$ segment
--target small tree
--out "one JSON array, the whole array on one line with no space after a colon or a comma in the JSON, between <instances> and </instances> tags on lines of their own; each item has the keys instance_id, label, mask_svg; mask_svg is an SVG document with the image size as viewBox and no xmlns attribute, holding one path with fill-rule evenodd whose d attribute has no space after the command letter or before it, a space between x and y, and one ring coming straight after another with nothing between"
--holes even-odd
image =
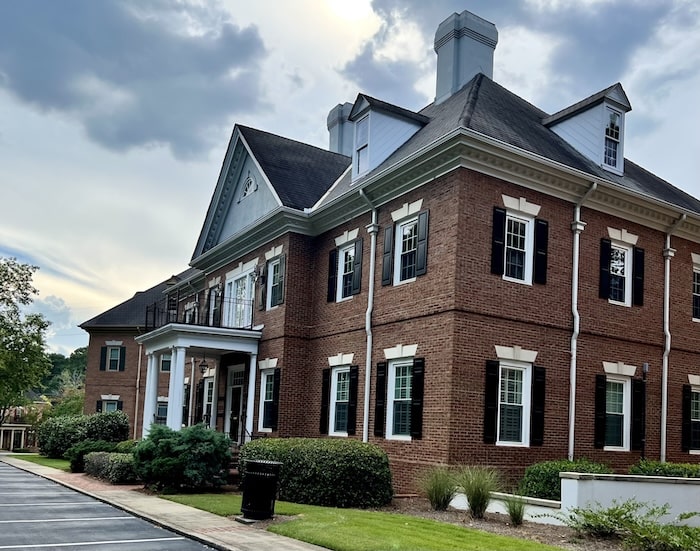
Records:
<instances>
[{"instance_id":1,"label":"small tree","mask_svg":"<svg viewBox=\"0 0 700 551\"><path fill-rule=\"evenodd\" d=\"M30 390L39 386L44 376L50 368L50 364L45 353L45 332L50 323L40 314L22 314L21 307L31 303L33 295L39 292L32 285L33 273L39 268L20 263L15 258L0 258L0 427L3 423L8 413L12 407L23 405L27 402L25 395Z\"/></svg>"}]
</instances>

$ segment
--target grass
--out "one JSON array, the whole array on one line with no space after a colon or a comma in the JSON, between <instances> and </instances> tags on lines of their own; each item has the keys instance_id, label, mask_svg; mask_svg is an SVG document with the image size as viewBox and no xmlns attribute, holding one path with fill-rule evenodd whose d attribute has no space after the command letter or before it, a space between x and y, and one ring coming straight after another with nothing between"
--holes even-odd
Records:
<instances>
[{"instance_id":1,"label":"grass","mask_svg":"<svg viewBox=\"0 0 700 551\"><path fill-rule=\"evenodd\" d=\"M8 456L10 457L30 462L37 464L62 470L70 473L70 461L66 459L57 459L49 458L36 454L14 454Z\"/></svg>"},{"instance_id":2,"label":"grass","mask_svg":"<svg viewBox=\"0 0 700 551\"><path fill-rule=\"evenodd\" d=\"M505 549L517 549L521 551L553 551L559 548L544 545L538 542L518 539L492 534L455 525L399 514L351 509L341 509L303 505L277 501L275 507L275 515L296 515L295 519L271 525L268 529L275 533L338 551L378 551L390 549L394 551L493 551ZM163 498L225 516L240 514L241 496L228 494L201 494L185 495L169 495Z\"/></svg>"}]
</instances>

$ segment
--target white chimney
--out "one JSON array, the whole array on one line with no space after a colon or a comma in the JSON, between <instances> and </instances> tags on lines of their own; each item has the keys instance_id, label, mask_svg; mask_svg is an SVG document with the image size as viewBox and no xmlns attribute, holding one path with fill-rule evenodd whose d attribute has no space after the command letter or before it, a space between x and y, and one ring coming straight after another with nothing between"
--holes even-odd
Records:
<instances>
[{"instance_id":1,"label":"white chimney","mask_svg":"<svg viewBox=\"0 0 700 551\"><path fill-rule=\"evenodd\" d=\"M354 105L346 101L346 103L337 105L330 110L327 119L327 127L329 131L329 150L333 152L342 154L351 157L353 153L354 128L354 124L348 121L348 117Z\"/></svg>"},{"instance_id":2,"label":"white chimney","mask_svg":"<svg viewBox=\"0 0 700 551\"><path fill-rule=\"evenodd\" d=\"M439 25L435 35L434 48L438 57L436 94L435 103L441 103L464 86L478 73L482 73L493 79L493 58L498 39L498 33L494 24L483 19L466 10L460 14L454 13Z\"/></svg>"}]
</instances>

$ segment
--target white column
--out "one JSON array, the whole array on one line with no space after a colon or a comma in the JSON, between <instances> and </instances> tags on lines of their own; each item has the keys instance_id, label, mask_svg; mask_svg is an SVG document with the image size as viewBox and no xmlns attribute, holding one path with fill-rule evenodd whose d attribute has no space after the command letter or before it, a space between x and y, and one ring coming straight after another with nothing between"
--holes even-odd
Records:
<instances>
[{"instance_id":1,"label":"white column","mask_svg":"<svg viewBox=\"0 0 700 551\"><path fill-rule=\"evenodd\" d=\"M183 347L177 347L173 349L169 386L167 420L167 426L174 430L179 431L182 427L182 415L184 403L184 385L185 363L186 349Z\"/></svg>"},{"instance_id":2,"label":"white column","mask_svg":"<svg viewBox=\"0 0 700 551\"><path fill-rule=\"evenodd\" d=\"M253 433L253 423L255 399L255 394L257 371L257 354L250 354L250 363L247 398L246 409L246 423L245 427L246 433L243 439L244 443L250 440Z\"/></svg>"},{"instance_id":3,"label":"white column","mask_svg":"<svg viewBox=\"0 0 700 551\"><path fill-rule=\"evenodd\" d=\"M26 428L22 431L21 436L21 448L25 448L26 447L25 444L26 443L25 438L27 433L27 429Z\"/></svg>"},{"instance_id":4,"label":"white column","mask_svg":"<svg viewBox=\"0 0 700 551\"><path fill-rule=\"evenodd\" d=\"M142 432L142 437L146 438L150 429L151 424L154 422L157 405L158 391L158 370L157 359L154 354L147 354L147 365L146 382L144 396Z\"/></svg>"},{"instance_id":5,"label":"white column","mask_svg":"<svg viewBox=\"0 0 700 551\"><path fill-rule=\"evenodd\" d=\"M213 384L212 405L211 414L209 422L209 428L216 430L217 421L218 415L218 398L219 376L220 366L219 362L214 363L212 359L212 363L214 372L213 380L214 380Z\"/></svg>"}]
</instances>

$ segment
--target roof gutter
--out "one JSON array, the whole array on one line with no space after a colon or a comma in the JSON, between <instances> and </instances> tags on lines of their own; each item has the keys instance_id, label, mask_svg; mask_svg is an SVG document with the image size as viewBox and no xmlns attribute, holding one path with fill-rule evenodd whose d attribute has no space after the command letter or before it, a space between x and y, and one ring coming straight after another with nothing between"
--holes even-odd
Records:
<instances>
[{"instance_id":1,"label":"roof gutter","mask_svg":"<svg viewBox=\"0 0 700 551\"><path fill-rule=\"evenodd\" d=\"M676 251L671 246L671 236L687 218L686 214L682 213L678 219L669 229L666 234L665 246L663 251L664 261L664 282L663 315L664 347L662 362L662 384L661 407L660 448L660 462L666 462L667 432L668 398L668 361L671 349L670 314L670 263Z\"/></svg>"},{"instance_id":2,"label":"roof gutter","mask_svg":"<svg viewBox=\"0 0 700 551\"><path fill-rule=\"evenodd\" d=\"M580 235L587 224L581 220L581 207L597 188L597 183L593 182L587 191L576 204L574 210L574 219L571 225L573 236L572 269L572 286L571 299L573 323L573 328L570 345L570 381L568 447L568 457L570 461L574 460L575 438L576 401L577 379L577 343L580 332L580 316L578 308L579 267Z\"/></svg>"},{"instance_id":3,"label":"roof gutter","mask_svg":"<svg viewBox=\"0 0 700 551\"><path fill-rule=\"evenodd\" d=\"M374 298L374 279L377 238L379 227L377 222L378 212L376 207L374 206L366 195L363 189L359 189L359 194L367 203L371 210L371 223L365 227L370 235L370 262L368 278L368 290L367 307L365 315L365 320L366 342L364 399L363 408L363 442L368 442L369 434L369 409L371 382L372 358L373 339L372 328L372 317Z\"/></svg>"}]
</instances>

